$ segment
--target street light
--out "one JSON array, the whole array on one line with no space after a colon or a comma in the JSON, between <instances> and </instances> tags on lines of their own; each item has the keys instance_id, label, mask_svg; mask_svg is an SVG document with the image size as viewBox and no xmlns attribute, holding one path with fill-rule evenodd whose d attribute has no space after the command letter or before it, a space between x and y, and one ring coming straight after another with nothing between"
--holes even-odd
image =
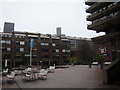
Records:
<instances>
[{"instance_id":1,"label":"street light","mask_svg":"<svg viewBox=\"0 0 120 90\"><path fill-rule=\"evenodd\" d=\"M42 61L40 61L41 67L42 69Z\"/></svg>"}]
</instances>

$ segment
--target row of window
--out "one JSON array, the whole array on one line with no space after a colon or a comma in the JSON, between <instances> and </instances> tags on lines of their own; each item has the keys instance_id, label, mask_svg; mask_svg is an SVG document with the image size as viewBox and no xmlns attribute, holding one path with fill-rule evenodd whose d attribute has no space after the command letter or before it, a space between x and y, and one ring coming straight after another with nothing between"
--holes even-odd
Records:
<instances>
[{"instance_id":1,"label":"row of window","mask_svg":"<svg viewBox=\"0 0 120 90\"><path fill-rule=\"evenodd\" d=\"M7 47L2 47L2 51L11 51L11 48ZM18 51L23 52L24 50L24 48L20 48L15 50Z\"/></svg>"},{"instance_id":2,"label":"row of window","mask_svg":"<svg viewBox=\"0 0 120 90\"><path fill-rule=\"evenodd\" d=\"M7 47L6 49L6 47L2 47L2 50L5 51L11 51L11 48ZM20 48L16 49L16 51L24 52L25 49L23 48ZM49 52L49 49L41 49L42 52ZM63 49L62 52L70 52L70 50ZM60 52L60 50L59 49L55 49L55 50L52 51L54 52Z\"/></svg>"},{"instance_id":3,"label":"row of window","mask_svg":"<svg viewBox=\"0 0 120 90\"><path fill-rule=\"evenodd\" d=\"M1 40L1 43L4 44L11 44L11 41L7 40ZM25 42L23 41L15 41L16 44L25 45Z\"/></svg>"},{"instance_id":4,"label":"row of window","mask_svg":"<svg viewBox=\"0 0 120 90\"><path fill-rule=\"evenodd\" d=\"M1 34L1 37L12 37L12 35L5 34ZM15 35L16 38L25 38L25 36Z\"/></svg>"},{"instance_id":5,"label":"row of window","mask_svg":"<svg viewBox=\"0 0 120 90\"><path fill-rule=\"evenodd\" d=\"M16 44L25 45L25 42L23 41L15 41Z\"/></svg>"},{"instance_id":6,"label":"row of window","mask_svg":"<svg viewBox=\"0 0 120 90\"><path fill-rule=\"evenodd\" d=\"M1 40L1 43L4 44L11 44L11 41L5 40ZM25 45L25 41L15 41L16 44L21 45ZM49 46L49 43L41 43L42 46ZM58 46L59 46L59 44L53 43L52 44L53 47ZM61 46L70 46L65 44L63 45Z\"/></svg>"},{"instance_id":7,"label":"row of window","mask_svg":"<svg viewBox=\"0 0 120 90\"><path fill-rule=\"evenodd\" d=\"M12 35L2 34L0 34L2 38L3 37L12 37Z\"/></svg>"},{"instance_id":8,"label":"row of window","mask_svg":"<svg viewBox=\"0 0 120 90\"><path fill-rule=\"evenodd\" d=\"M1 43L4 44L11 44L11 41L5 40L1 40Z\"/></svg>"},{"instance_id":9,"label":"row of window","mask_svg":"<svg viewBox=\"0 0 120 90\"><path fill-rule=\"evenodd\" d=\"M41 43L42 46L48 46L50 44L48 43Z\"/></svg>"}]
</instances>

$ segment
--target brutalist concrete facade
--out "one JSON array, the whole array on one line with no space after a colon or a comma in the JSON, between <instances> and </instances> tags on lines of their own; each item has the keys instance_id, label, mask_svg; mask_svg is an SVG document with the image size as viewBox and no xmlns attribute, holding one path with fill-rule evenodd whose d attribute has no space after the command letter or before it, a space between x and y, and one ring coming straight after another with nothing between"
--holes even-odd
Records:
<instances>
[{"instance_id":1,"label":"brutalist concrete facade","mask_svg":"<svg viewBox=\"0 0 120 90\"><path fill-rule=\"evenodd\" d=\"M88 1L90 0L86 1L86 5L90 6L89 7L86 11L86 12L92 14L88 16L87 15L87 20L92 22L90 25L89 23L87 28L90 30L93 30L97 32L97 33L100 32L105 32L105 35L99 37L93 38L92 39L92 40L95 44L96 45L96 49L97 53L103 53L105 57L106 57L108 61L113 61L120 57L120 9L119 11L120 6L120 2L119 0L115 2L92 2L92 0L91 1L91 2Z\"/></svg>"}]
</instances>

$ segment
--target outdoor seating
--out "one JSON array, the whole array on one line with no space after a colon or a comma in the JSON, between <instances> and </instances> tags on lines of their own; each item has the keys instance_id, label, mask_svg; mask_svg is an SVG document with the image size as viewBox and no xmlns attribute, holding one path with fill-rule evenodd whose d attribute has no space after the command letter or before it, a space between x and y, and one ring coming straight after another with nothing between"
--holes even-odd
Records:
<instances>
[{"instance_id":1,"label":"outdoor seating","mask_svg":"<svg viewBox=\"0 0 120 90\"><path fill-rule=\"evenodd\" d=\"M38 77L39 75L41 79L47 79L48 69L41 69L39 74L38 72Z\"/></svg>"},{"instance_id":2,"label":"outdoor seating","mask_svg":"<svg viewBox=\"0 0 120 90\"><path fill-rule=\"evenodd\" d=\"M39 72L36 68L32 69L33 68L28 68L24 70L26 71L24 72L23 73L23 74L26 80L36 80L38 78L38 74Z\"/></svg>"},{"instance_id":3,"label":"outdoor seating","mask_svg":"<svg viewBox=\"0 0 120 90\"><path fill-rule=\"evenodd\" d=\"M26 73L25 76L26 80L32 80L32 74L30 73Z\"/></svg>"},{"instance_id":4,"label":"outdoor seating","mask_svg":"<svg viewBox=\"0 0 120 90\"><path fill-rule=\"evenodd\" d=\"M18 70L13 71L15 72L15 75L18 75Z\"/></svg>"},{"instance_id":5,"label":"outdoor seating","mask_svg":"<svg viewBox=\"0 0 120 90\"><path fill-rule=\"evenodd\" d=\"M27 72L31 72L32 70L33 69L29 67L26 69Z\"/></svg>"},{"instance_id":6,"label":"outdoor seating","mask_svg":"<svg viewBox=\"0 0 120 90\"><path fill-rule=\"evenodd\" d=\"M10 75L7 75L8 81L13 81L15 77L15 72L13 71L12 70Z\"/></svg>"},{"instance_id":7,"label":"outdoor seating","mask_svg":"<svg viewBox=\"0 0 120 90\"><path fill-rule=\"evenodd\" d=\"M4 68L3 73L8 73L8 68L6 69L5 70Z\"/></svg>"},{"instance_id":8,"label":"outdoor seating","mask_svg":"<svg viewBox=\"0 0 120 90\"><path fill-rule=\"evenodd\" d=\"M28 67L28 69L27 67L23 73L23 78L27 80L32 80L32 71L31 73L32 69L33 68Z\"/></svg>"},{"instance_id":9,"label":"outdoor seating","mask_svg":"<svg viewBox=\"0 0 120 90\"><path fill-rule=\"evenodd\" d=\"M55 66L50 66L49 68L49 72L55 72Z\"/></svg>"},{"instance_id":10,"label":"outdoor seating","mask_svg":"<svg viewBox=\"0 0 120 90\"><path fill-rule=\"evenodd\" d=\"M34 80L38 79L38 73L40 73L40 71L36 69L34 69L31 71L32 75L32 80Z\"/></svg>"}]
</instances>

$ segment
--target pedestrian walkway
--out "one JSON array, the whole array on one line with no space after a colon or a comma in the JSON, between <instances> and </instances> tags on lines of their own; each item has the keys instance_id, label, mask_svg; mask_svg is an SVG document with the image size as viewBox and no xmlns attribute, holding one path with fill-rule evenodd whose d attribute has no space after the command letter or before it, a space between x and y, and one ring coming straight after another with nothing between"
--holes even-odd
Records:
<instances>
[{"instance_id":1,"label":"pedestrian walkway","mask_svg":"<svg viewBox=\"0 0 120 90\"><path fill-rule=\"evenodd\" d=\"M88 68L88 66L86 65L77 65L73 66L70 66L70 68L59 68L55 70L55 73L48 73L48 77L47 80L37 80L29 82L26 82L22 80L22 76L17 76L16 75L15 80L20 87L23 88L117 88L120 86L114 85L103 85L103 73L102 69L100 69L96 66L91 67L93 68ZM3 88L18 88L18 87L15 83L11 84L8 84L4 79L4 83L2 84Z\"/></svg>"}]
</instances>

